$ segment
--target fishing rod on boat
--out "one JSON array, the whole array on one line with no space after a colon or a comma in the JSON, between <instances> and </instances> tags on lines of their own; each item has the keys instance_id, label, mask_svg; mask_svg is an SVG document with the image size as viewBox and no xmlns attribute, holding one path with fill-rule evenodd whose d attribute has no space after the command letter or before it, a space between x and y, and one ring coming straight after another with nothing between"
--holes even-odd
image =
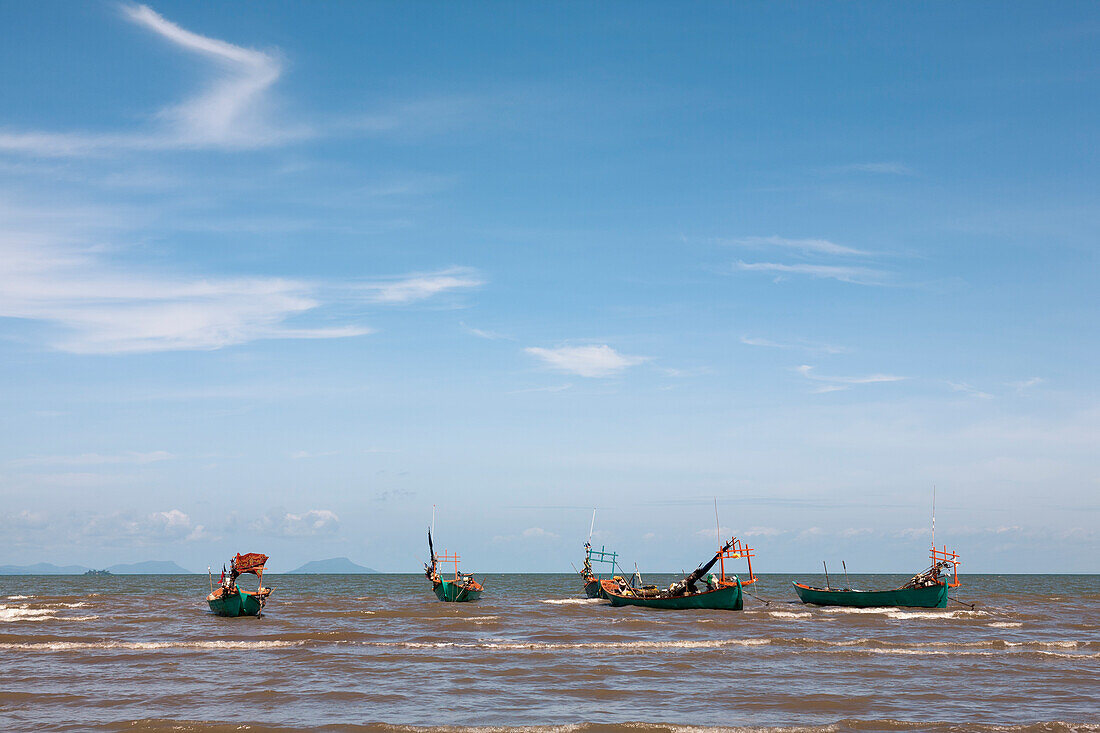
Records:
<instances>
[{"instance_id":1,"label":"fishing rod on boat","mask_svg":"<svg viewBox=\"0 0 1100 733\"><path fill-rule=\"evenodd\" d=\"M823 559L823 565L825 572L826 585L826 589L827 589L831 586L830 585L826 562Z\"/></svg>"},{"instance_id":2,"label":"fishing rod on boat","mask_svg":"<svg viewBox=\"0 0 1100 733\"><path fill-rule=\"evenodd\" d=\"M948 600L949 600L959 604L967 607L972 610L975 608L976 604L968 603L961 601L956 598L951 598L949 595Z\"/></svg>"},{"instance_id":3,"label":"fishing rod on boat","mask_svg":"<svg viewBox=\"0 0 1100 733\"><path fill-rule=\"evenodd\" d=\"M842 565L844 569L845 578L846 582L845 590L850 590L851 588L846 568L846 562L842 559Z\"/></svg>"}]
</instances>

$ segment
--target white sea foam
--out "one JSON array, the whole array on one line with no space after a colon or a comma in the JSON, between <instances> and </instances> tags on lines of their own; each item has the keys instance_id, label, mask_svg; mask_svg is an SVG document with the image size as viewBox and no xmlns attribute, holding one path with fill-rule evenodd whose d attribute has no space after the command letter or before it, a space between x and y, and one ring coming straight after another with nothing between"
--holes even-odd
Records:
<instances>
[{"instance_id":1,"label":"white sea foam","mask_svg":"<svg viewBox=\"0 0 1100 733\"><path fill-rule=\"evenodd\" d=\"M1018 628L1023 626L1022 622L993 622L986 625L990 627L995 628Z\"/></svg>"},{"instance_id":2,"label":"white sea foam","mask_svg":"<svg viewBox=\"0 0 1100 733\"><path fill-rule=\"evenodd\" d=\"M24 600L36 597L35 596L17 595L11 595L7 596L7 600Z\"/></svg>"},{"instance_id":3,"label":"white sea foam","mask_svg":"<svg viewBox=\"0 0 1100 733\"><path fill-rule=\"evenodd\" d=\"M986 612L978 610L954 610L950 611L933 609L917 611L904 610L888 607L862 608L838 607L822 607L822 612L837 614L872 614L883 615L888 618L897 620L912 619L961 619L988 616Z\"/></svg>"},{"instance_id":4,"label":"white sea foam","mask_svg":"<svg viewBox=\"0 0 1100 733\"><path fill-rule=\"evenodd\" d=\"M596 598L569 598L565 599L545 599L540 601L541 603L559 605L586 604L592 604L604 602L604 599Z\"/></svg>"},{"instance_id":5,"label":"white sea foam","mask_svg":"<svg viewBox=\"0 0 1100 733\"><path fill-rule=\"evenodd\" d=\"M777 618L805 618L813 616L808 612L773 611L768 611L768 615Z\"/></svg>"},{"instance_id":6,"label":"white sea foam","mask_svg":"<svg viewBox=\"0 0 1100 733\"><path fill-rule=\"evenodd\" d=\"M46 620L55 617L58 611L54 609L38 608L30 608L23 606L12 607L6 606L0 606L0 622L37 621Z\"/></svg>"}]
</instances>

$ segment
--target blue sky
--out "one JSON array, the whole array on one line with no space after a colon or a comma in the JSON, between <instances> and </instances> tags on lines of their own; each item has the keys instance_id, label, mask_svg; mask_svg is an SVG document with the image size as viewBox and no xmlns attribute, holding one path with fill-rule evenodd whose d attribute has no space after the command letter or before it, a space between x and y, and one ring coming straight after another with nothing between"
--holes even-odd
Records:
<instances>
[{"instance_id":1,"label":"blue sky","mask_svg":"<svg viewBox=\"0 0 1100 733\"><path fill-rule=\"evenodd\" d=\"M973 571L1096 571L1100 436L1097 269L1100 16L1094 4L694 4L489 4L376 3L243 5L0 4L0 410L0 562L110 563L168 557L197 570L236 551L268 551L276 569L338 554L387 571L415 571L424 554L423 531L436 504L439 544L461 551L470 570L568 570L597 506L596 539L650 570L692 566L715 546L712 499L719 498L722 527L757 546L759 571L815 570L822 559L863 571L918 570L926 555L932 485L938 486L937 541L950 543Z\"/></svg>"}]
</instances>

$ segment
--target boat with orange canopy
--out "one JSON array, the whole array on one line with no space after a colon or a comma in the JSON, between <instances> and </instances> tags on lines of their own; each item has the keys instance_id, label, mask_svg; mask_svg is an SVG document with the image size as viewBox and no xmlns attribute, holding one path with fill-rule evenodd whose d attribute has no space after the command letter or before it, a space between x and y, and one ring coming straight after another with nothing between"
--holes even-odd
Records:
<instances>
[{"instance_id":1,"label":"boat with orange canopy","mask_svg":"<svg viewBox=\"0 0 1100 733\"><path fill-rule=\"evenodd\" d=\"M242 555L238 553L231 561L228 574L224 568L217 588L213 587L211 575L211 592L207 597L209 608L217 615L230 617L251 616L260 616L267 599L274 589L263 587L263 571L269 556L259 553L249 553ZM246 573L255 574L259 580L259 587L254 591L246 591L239 588L236 581L239 576Z\"/></svg>"}]
</instances>

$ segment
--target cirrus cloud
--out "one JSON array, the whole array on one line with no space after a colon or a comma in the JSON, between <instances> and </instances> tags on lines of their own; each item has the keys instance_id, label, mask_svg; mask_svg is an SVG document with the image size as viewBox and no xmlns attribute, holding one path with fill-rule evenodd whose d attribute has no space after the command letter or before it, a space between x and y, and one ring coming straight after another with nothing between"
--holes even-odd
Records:
<instances>
[{"instance_id":1,"label":"cirrus cloud","mask_svg":"<svg viewBox=\"0 0 1100 733\"><path fill-rule=\"evenodd\" d=\"M552 368L556 370L591 378L613 376L628 368L648 361L650 357L621 354L607 345L590 345L588 346L566 346L555 348L527 347L525 352L539 359Z\"/></svg>"}]
</instances>

